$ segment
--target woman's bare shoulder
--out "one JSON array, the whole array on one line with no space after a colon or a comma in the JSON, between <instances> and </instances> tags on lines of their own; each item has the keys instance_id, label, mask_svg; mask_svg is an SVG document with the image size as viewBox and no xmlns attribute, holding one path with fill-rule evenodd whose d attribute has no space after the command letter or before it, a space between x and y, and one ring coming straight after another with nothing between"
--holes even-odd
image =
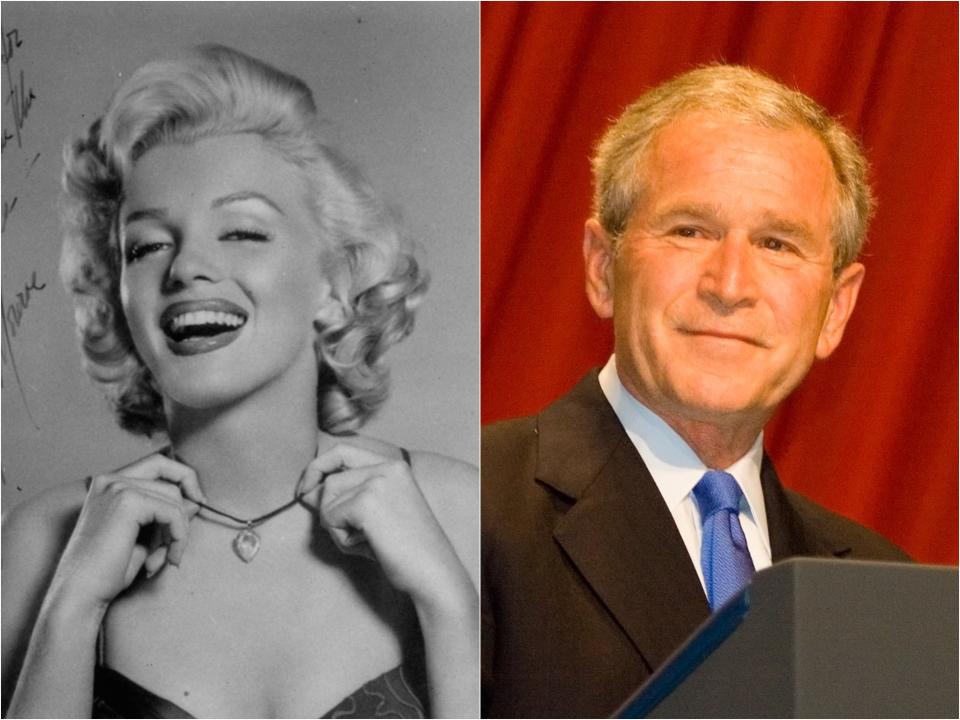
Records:
<instances>
[{"instance_id":1,"label":"woman's bare shoulder","mask_svg":"<svg viewBox=\"0 0 960 720\"><path fill-rule=\"evenodd\" d=\"M87 492L87 480L76 480L46 489L16 505L5 512L3 518L3 527L11 527L22 531L40 524L53 524L71 518L75 520Z\"/></svg>"},{"instance_id":2,"label":"woman's bare shoulder","mask_svg":"<svg viewBox=\"0 0 960 720\"><path fill-rule=\"evenodd\" d=\"M41 560L44 555L59 555L74 526L87 491L85 480L78 480L49 488L18 504L4 513L2 528L5 561L12 560L17 563Z\"/></svg>"},{"instance_id":3,"label":"woman's bare shoulder","mask_svg":"<svg viewBox=\"0 0 960 720\"><path fill-rule=\"evenodd\" d=\"M466 462L436 453L424 451L412 451L411 455L412 467L425 493L435 493L464 501L476 502L479 490L478 472L476 467Z\"/></svg>"},{"instance_id":4,"label":"woman's bare shoulder","mask_svg":"<svg viewBox=\"0 0 960 720\"><path fill-rule=\"evenodd\" d=\"M2 649L4 692L4 703L8 702L25 654L34 623L52 577L77 520L86 492L86 483L80 480L51 488L23 501L4 513L2 525L3 561L0 565L2 605Z\"/></svg>"},{"instance_id":5,"label":"woman's bare shoulder","mask_svg":"<svg viewBox=\"0 0 960 720\"><path fill-rule=\"evenodd\" d=\"M371 436L356 434L335 436L333 439L338 443L349 445L389 458L400 459L402 456L402 452L399 446Z\"/></svg>"},{"instance_id":6,"label":"woman's bare shoulder","mask_svg":"<svg viewBox=\"0 0 960 720\"><path fill-rule=\"evenodd\" d=\"M478 587L479 549L479 478L477 468L465 462L435 453L419 451L411 453L413 473L436 518L453 545L474 583Z\"/></svg>"}]
</instances>

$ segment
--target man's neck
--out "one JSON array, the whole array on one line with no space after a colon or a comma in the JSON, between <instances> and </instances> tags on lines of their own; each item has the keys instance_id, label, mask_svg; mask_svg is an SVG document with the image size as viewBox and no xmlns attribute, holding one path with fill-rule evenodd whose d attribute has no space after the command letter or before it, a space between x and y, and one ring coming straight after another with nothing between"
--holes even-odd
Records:
<instances>
[{"instance_id":1,"label":"man's neck","mask_svg":"<svg viewBox=\"0 0 960 720\"><path fill-rule=\"evenodd\" d=\"M708 468L723 469L732 465L750 451L769 418L768 414L749 413L727 414L712 416L707 413L697 415L682 408L676 408L665 402L658 402L631 386L618 372L618 377L626 392L660 418L673 429Z\"/></svg>"},{"instance_id":2,"label":"man's neck","mask_svg":"<svg viewBox=\"0 0 960 720\"><path fill-rule=\"evenodd\" d=\"M679 417L672 417L668 414L653 409L687 444L707 467L715 469L723 469L732 465L750 450L762 429L763 425L750 424L727 427L708 422L702 422Z\"/></svg>"}]
</instances>

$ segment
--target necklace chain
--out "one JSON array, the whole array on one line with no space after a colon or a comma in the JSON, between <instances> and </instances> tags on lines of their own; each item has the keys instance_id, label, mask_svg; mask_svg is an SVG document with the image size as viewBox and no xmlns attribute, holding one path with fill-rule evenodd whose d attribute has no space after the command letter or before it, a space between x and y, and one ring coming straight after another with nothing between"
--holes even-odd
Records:
<instances>
[{"instance_id":1,"label":"necklace chain","mask_svg":"<svg viewBox=\"0 0 960 720\"><path fill-rule=\"evenodd\" d=\"M255 532L255 528L272 518L288 510L301 501L304 497L323 485L326 476L322 475L320 479L312 488L297 493L293 499L273 510L256 518L248 519L240 518L224 511L220 510L200 501L192 500L201 508L242 525L232 544L235 554L246 563L251 562L258 552L261 546L261 537ZM179 486L177 482L161 478L162 481ZM297 484L298 488L302 480L302 475Z\"/></svg>"},{"instance_id":2,"label":"necklace chain","mask_svg":"<svg viewBox=\"0 0 960 720\"><path fill-rule=\"evenodd\" d=\"M284 512L300 502L304 497L323 485L327 474L322 474L319 480L312 488L296 493L294 498L274 510L252 519L243 519L199 501L191 500L201 508L237 523L247 529L251 529ZM161 453L174 460L178 460L172 446L167 446ZM160 480L179 487L180 483L159 477ZM302 474L295 487L299 487L303 479Z\"/></svg>"},{"instance_id":3,"label":"necklace chain","mask_svg":"<svg viewBox=\"0 0 960 720\"><path fill-rule=\"evenodd\" d=\"M194 501L197 505L206 510L226 518L248 528L253 528L282 513L291 508L298 503L306 496L322 485L324 478L323 478L313 487L299 493L291 500L279 507L267 513L252 519L243 519L199 501Z\"/></svg>"},{"instance_id":4,"label":"necklace chain","mask_svg":"<svg viewBox=\"0 0 960 720\"><path fill-rule=\"evenodd\" d=\"M320 479L313 487L300 492L296 492L303 481L302 473L295 487L295 495L293 499L274 509L264 514L254 518L248 519L241 518L213 507L201 501L193 500L200 508L239 524L241 527L232 544L235 554L246 563L250 563L259 551L261 544L261 539L254 529L269 520L290 509L302 501L304 497L323 485L327 474L321 475ZM172 459L176 459L171 447L164 452ZM165 482L179 486L178 482L161 478Z\"/></svg>"},{"instance_id":5,"label":"necklace chain","mask_svg":"<svg viewBox=\"0 0 960 720\"><path fill-rule=\"evenodd\" d=\"M296 505L305 497L324 484L325 476L324 474L317 483L312 487L296 494L294 498L277 508L257 517L250 519L241 518L213 507L206 503L192 499L190 500L201 508L237 523L246 528L253 528L282 513ZM179 487L180 483L164 478L157 478L162 481Z\"/></svg>"}]
</instances>

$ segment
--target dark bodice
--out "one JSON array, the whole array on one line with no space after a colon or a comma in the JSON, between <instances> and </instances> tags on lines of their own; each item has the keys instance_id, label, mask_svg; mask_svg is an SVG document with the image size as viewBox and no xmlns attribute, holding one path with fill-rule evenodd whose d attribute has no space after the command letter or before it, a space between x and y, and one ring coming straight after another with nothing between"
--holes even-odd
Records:
<instances>
[{"instance_id":1,"label":"dark bodice","mask_svg":"<svg viewBox=\"0 0 960 720\"><path fill-rule=\"evenodd\" d=\"M421 658L414 658L366 683L320 717L326 718L425 718L426 685ZM93 718L192 718L193 716L173 702L155 694L123 675L103 665L96 667Z\"/></svg>"}]
</instances>

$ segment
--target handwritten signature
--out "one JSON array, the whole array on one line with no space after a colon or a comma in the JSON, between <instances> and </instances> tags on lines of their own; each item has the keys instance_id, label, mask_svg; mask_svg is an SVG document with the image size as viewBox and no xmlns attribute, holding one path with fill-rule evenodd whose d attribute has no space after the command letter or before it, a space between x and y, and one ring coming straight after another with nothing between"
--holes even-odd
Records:
<instances>
[{"instance_id":1,"label":"handwritten signature","mask_svg":"<svg viewBox=\"0 0 960 720\"><path fill-rule=\"evenodd\" d=\"M0 231L5 231L6 229L7 223L15 208L19 199L18 196L14 196L11 201L3 200L2 215L2 225L0 225ZM24 177L28 178L33 167L42 154L37 152L34 156L29 164L28 168Z\"/></svg>"},{"instance_id":2,"label":"handwritten signature","mask_svg":"<svg viewBox=\"0 0 960 720\"><path fill-rule=\"evenodd\" d=\"M24 284L23 289L16 294L16 300L10 304L3 302L2 327L2 336L3 344L0 353L2 357L2 364L10 367L28 415L35 428L40 429L32 415L19 373L13 342L35 294L41 292L47 287L46 283L41 283L37 277L37 272L33 271L29 281Z\"/></svg>"},{"instance_id":3,"label":"handwritten signature","mask_svg":"<svg viewBox=\"0 0 960 720\"><path fill-rule=\"evenodd\" d=\"M23 51L24 41L18 28L8 31L0 30L0 58L9 88L2 103L10 106L13 120L14 133L4 128L2 132L2 151L7 151L9 141L16 140L16 146L22 150L25 139L25 128L37 95L33 87L27 84L24 69L12 67ZM37 278L37 271L33 271L29 279L16 294L14 301L8 304L5 297L0 297L2 311L2 345L0 352L4 370L10 369L29 418L34 427L39 429L31 411L20 374L15 341L34 298L48 286ZM19 195L3 197L2 207L2 230L6 230L7 222L18 205ZM29 163L24 177L28 177L41 153L35 153Z\"/></svg>"},{"instance_id":4,"label":"handwritten signature","mask_svg":"<svg viewBox=\"0 0 960 720\"><path fill-rule=\"evenodd\" d=\"M0 230L5 230L6 228L7 221L16 205L19 198L15 196L10 202L3 200L2 213L2 225L0 225Z\"/></svg>"},{"instance_id":5,"label":"handwritten signature","mask_svg":"<svg viewBox=\"0 0 960 720\"><path fill-rule=\"evenodd\" d=\"M11 64L16 52L23 44L17 28L2 35L2 60L10 90L5 100L11 106L14 122L15 134L11 134L8 130L3 129L1 150L5 150L9 140L15 139L19 148L23 146L22 132L34 102L38 98L33 87L27 87L25 80L25 74L23 69L19 70L18 82L15 82L14 74Z\"/></svg>"}]
</instances>

